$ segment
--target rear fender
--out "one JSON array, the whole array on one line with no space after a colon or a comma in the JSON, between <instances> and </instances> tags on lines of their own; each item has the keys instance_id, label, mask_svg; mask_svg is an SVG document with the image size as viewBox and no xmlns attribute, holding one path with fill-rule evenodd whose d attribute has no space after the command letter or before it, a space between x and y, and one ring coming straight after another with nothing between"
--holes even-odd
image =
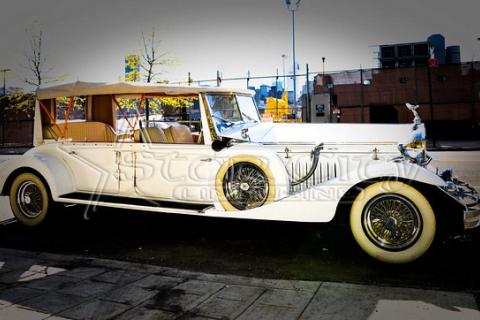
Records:
<instances>
[{"instance_id":1,"label":"rear fender","mask_svg":"<svg viewBox=\"0 0 480 320\"><path fill-rule=\"evenodd\" d=\"M8 160L2 163L0 167L0 187L3 195L9 195L10 190L10 185L18 174L25 172L31 172L36 173L44 179L48 185L53 199L57 199L60 195L73 192L75 191L75 189L72 178L63 161L53 156L40 153L35 153L33 154L24 155L17 158Z\"/></svg>"}]
</instances>

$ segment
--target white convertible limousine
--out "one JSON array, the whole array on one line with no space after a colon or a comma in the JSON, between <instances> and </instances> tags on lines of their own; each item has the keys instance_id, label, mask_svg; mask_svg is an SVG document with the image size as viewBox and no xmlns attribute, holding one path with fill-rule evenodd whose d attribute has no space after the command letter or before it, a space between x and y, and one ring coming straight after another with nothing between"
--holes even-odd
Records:
<instances>
[{"instance_id":1,"label":"white convertible limousine","mask_svg":"<svg viewBox=\"0 0 480 320\"><path fill-rule=\"evenodd\" d=\"M439 173L428 165L431 159L425 149L425 129L416 111L416 106L408 105L415 117L412 124L287 124L262 122L251 91L221 88L129 83L76 83L38 89L34 125L34 147L23 155L0 163L0 206L3 217L15 219L24 225L35 226L43 222L53 204L103 206L157 212L213 217L308 222L328 222L337 219L348 223L359 246L370 256L387 263L406 263L418 258L428 250L436 236L445 232L456 233L479 226L480 214L477 193L469 185L454 178L450 170Z\"/></svg>"}]
</instances>

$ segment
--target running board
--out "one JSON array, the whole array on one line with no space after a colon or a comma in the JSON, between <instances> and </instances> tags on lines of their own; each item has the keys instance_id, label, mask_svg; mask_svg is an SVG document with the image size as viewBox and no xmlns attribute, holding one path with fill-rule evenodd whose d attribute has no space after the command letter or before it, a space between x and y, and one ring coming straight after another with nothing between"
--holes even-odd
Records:
<instances>
[{"instance_id":1,"label":"running board","mask_svg":"<svg viewBox=\"0 0 480 320\"><path fill-rule=\"evenodd\" d=\"M0 221L0 226L7 225L15 222L18 220L15 218L11 218L11 219Z\"/></svg>"},{"instance_id":2,"label":"running board","mask_svg":"<svg viewBox=\"0 0 480 320\"><path fill-rule=\"evenodd\" d=\"M194 214L204 213L204 211L212 206L211 204L192 204L169 201L163 201L142 199L107 195L101 195L78 192L63 195L55 200L57 202L73 204L77 204L108 207L125 209L146 211L155 212L173 213Z\"/></svg>"},{"instance_id":3,"label":"running board","mask_svg":"<svg viewBox=\"0 0 480 320\"><path fill-rule=\"evenodd\" d=\"M6 225L17 221L11 209L9 197L7 196L0 196L0 225Z\"/></svg>"}]
</instances>

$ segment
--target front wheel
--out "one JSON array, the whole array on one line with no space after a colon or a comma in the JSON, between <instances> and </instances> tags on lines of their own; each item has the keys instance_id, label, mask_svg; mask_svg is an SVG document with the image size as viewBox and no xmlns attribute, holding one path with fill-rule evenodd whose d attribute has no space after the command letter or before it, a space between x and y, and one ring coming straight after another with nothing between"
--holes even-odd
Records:
<instances>
[{"instance_id":1,"label":"front wheel","mask_svg":"<svg viewBox=\"0 0 480 320\"><path fill-rule=\"evenodd\" d=\"M15 178L10 189L10 204L14 215L23 225L30 226L36 226L43 222L46 218L50 202L48 190L44 182L39 177L32 173L22 173Z\"/></svg>"},{"instance_id":2,"label":"front wheel","mask_svg":"<svg viewBox=\"0 0 480 320\"><path fill-rule=\"evenodd\" d=\"M381 181L367 187L356 197L350 212L350 224L353 236L361 248L368 254L374 258L384 262L398 264L411 262L424 254L430 247L435 237L436 229L436 219L432 208L426 198L416 189L404 183L396 181Z\"/></svg>"}]
</instances>

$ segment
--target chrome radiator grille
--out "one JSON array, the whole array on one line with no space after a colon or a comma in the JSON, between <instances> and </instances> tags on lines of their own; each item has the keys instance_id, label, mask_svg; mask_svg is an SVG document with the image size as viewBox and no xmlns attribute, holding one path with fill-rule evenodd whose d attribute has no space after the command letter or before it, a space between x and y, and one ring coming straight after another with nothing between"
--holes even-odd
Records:
<instances>
[{"instance_id":1,"label":"chrome radiator grille","mask_svg":"<svg viewBox=\"0 0 480 320\"><path fill-rule=\"evenodd\" d=\"M332 161L331 159L327 159L320 157L318 165L312 176L306 181L298 185L289 187L291 192L300 191L334 178L336 178L338 174L338 170L336 161ZM290 177L291 181L297 180L305 176L309 172L312 162L309 156L295 158L285 159L286 163L286 167Z\"/></svg>"}]
</instances>

